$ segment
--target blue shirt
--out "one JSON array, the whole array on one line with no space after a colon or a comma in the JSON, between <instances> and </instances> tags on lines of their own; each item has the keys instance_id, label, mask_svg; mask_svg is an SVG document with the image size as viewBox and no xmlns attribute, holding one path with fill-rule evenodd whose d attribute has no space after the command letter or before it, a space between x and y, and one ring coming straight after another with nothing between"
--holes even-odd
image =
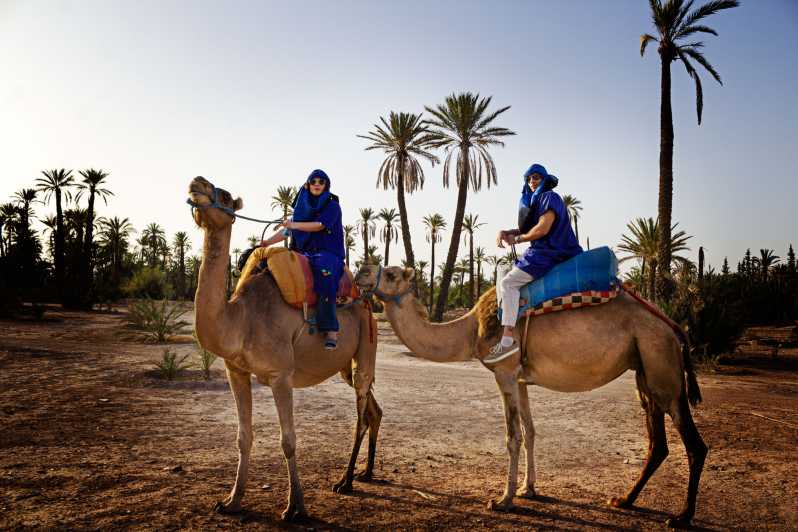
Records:
<instances>
[{"instance_id":1,"label":"blue shirt","mask_svg":"<svg viewBox=\"0 0 798 532\"><path fill-rule=\"evenodd\" d=\"M537 201L532 223L533 228L539 221L540 217L548 211L553 211L555 219L547 235L537 240L533 241L520 259L516 261L515 266L521 269L536 279L543 276L555 265L573 257L583 251L579 245L571 226L567 211L564 202L556 192L552 190L542 193Z\"/></svg>"},{"instance_id":2,"label":"blue shirt","mask_svg":"<svg viewBox=\"0 0 798 532\"><path fill-rule=\"evenodd\" d=\"M344 240L342 221L342 214L340 206L337 201L331 200L315 215L315 220L309 220L320 222L324 227L321 231L308 233L309 237L301 248L296 250L305 253L315 253L324 252L332 254L342 259L345 257ZM303 231L293 230L299 232Z\"/></svg>"}]
</instances>

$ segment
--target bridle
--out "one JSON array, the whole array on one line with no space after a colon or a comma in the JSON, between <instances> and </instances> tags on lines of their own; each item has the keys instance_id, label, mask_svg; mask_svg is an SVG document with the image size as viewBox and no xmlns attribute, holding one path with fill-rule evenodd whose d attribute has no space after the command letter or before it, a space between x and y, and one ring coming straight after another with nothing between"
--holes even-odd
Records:
<instances>
[{"instance_id":1,"label":"bridle","mask_svg":"<svg viewBox=\"0 0 798 532\"><path fill-rule=\"evenodd\" d=\"M400 304L403 297L413 292L414 290L412 286L400 293L395 295L389 295L380 290L379 286L383 269L382 265L378 265L378 270L376 282L374 288L370 290L364 290L362 294L366 297L373 295L377 296L381 300L387 302L393 302L397 304Z\"/></svg>"},{"instance_id":2,"label":"bridle","mask_svg":"<svg viewBox=\"0 0 798 532\"><path fill-rule=\"evenodd\" d=\"M185 201L191 206L192 210L197 209L203 210L209 208L217 208L234 219L239 218L259 223L267 224L267 226L279 223L283 220L282 219L270 220L264 220L248 217L237 213L231 208L224 205L219 202L219 193L217 188L213 184L208 183L212 189L212 195L208 195L207 193L200 191L192 191L192 193L204 195L212 202L207 205L201 205L195 202L190 197Z\"/></svg>"}]
</instances>

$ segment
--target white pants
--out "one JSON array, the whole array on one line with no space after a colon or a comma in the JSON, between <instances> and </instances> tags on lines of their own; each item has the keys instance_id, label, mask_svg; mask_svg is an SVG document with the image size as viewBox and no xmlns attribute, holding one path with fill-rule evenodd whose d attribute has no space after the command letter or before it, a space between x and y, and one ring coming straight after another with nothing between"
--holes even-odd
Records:
<instances>
[{"instance_id":1,"label":"white pants","mask_svg":"<svg viewBox=\"0 0 798 532\"><path fill-rule=\"evenodd\" d=\"M497 296L502 312L502 326L507 326L514 327L517 321L519 308L520 288L532 281L533 277L519 268L514 267L497 282Z\"/></svg>"}]
</instances>

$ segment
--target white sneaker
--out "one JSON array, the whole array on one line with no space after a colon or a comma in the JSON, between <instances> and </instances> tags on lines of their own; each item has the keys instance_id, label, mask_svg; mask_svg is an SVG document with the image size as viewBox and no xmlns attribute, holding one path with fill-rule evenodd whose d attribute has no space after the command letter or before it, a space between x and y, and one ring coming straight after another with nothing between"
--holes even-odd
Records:
<instances>
[{"instance_id":1,"label":"white sneaker","mask_svg":"<svg viewBox=\"0 0 798 532\"><path fill-rule=\"evenodd\" d=\"M489 354L481 361L486 364L493 364L505 359L519 352L519 345L517 341L513 339L513 343L508 347L502 346L500 341L490 349Z\"/></svg>"}]
</instances>

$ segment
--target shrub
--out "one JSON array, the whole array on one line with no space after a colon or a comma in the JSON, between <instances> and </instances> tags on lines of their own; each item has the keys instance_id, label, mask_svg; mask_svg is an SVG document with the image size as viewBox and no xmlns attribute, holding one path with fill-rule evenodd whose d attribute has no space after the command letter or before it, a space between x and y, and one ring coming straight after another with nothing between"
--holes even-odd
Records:
<instances>
[{"instance_id":1,"label":"shrub","mask_svg":"<svg viewBox=\"0 0 798 532\"><path fill-rule=\"evenodd\" d=\"M196 332L194 332L194 338L196 342L200 352L200 367L202 371L204 380L209 380L211 368L217 357L216 355L202 347L196 335Z\"/></svg>"},{"instance_id":2,"label":"shrub","mask_svg":"<svg viewBox=\"0 0 798 532\"><path fill-rule=\"evenodd\" d=\"M127 297L161 299L171 296L173 292L172 286L168 283L164 272L156 268L144 267L137 271L125 284L122 291L129 296Z\"/></svg>"},{"instance_id":3,"label":"shrub","mask_svg":"<svg viewBox=\"0 0 798 532\"><path fill-rule=\"evenodd\" d=\"M158 362L155 363L155 367L159 370L161 377L171 381L176 377L179 372L192 366L190 363L184 363L188 356L187 354L178 360L177 355L167 347L163 352L162 359Z\"/></svg>"},{"instance_id":4,"label":"shrub","mask_svg":"<svg viewBox=\"0 0 798 532\"><path fill-rule=\"evenodd\" d=\"M164 342L172 335L176 334L190 323L180 319L187 311L176 305L170 305L166 299L159 302L148 299L144 299L130 304L127 320L130 327L143 331L157 342Z\"/></svg>"}]
</instances>

